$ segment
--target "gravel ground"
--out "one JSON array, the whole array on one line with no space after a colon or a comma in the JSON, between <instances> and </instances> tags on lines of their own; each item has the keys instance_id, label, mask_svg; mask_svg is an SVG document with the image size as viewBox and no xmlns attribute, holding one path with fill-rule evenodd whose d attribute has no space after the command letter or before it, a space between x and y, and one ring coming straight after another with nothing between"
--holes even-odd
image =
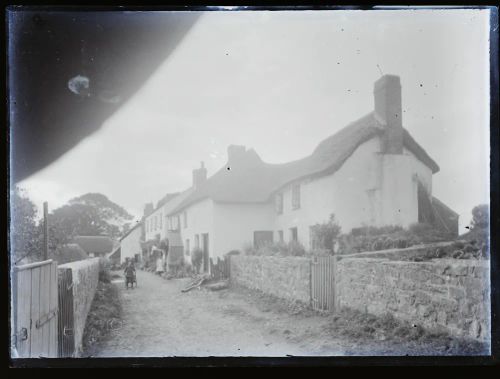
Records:
<instances>
[{"instance_id":1,"label":"gravel ground","mask_svg":"<svg viewBox=\"0 0 500 379\"><path fill-rule=\"evenodd\" d=\"M95 356L103 357L132 356L153 357L176 356L257 356L316 355L318 351L311 351L309 346L302 346L296 340L297 336L307 333L308 329L327 322L325 316L307 317L302 319L267 309L260 309L236 292L228 290L214 292L196 289L186 293L180 293L191 279L178 279L166 280L147 272L137 271L138 288L125 290L123 280L115 280L121 289L121 294L123 301L123 322L121 326L112 331L110 336L102 345Z\"/></svg>"}]
</instances>

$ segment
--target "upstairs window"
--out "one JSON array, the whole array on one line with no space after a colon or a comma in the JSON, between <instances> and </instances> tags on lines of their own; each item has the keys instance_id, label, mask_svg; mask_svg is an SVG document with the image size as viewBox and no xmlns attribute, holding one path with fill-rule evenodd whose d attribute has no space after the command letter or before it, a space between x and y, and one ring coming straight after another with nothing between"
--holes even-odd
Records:
<instances>
[{"instance_id":1,"label":"upstairs window","mask_svg":"<svg viewBox=\"0 0 500 379\"><path fill-rule=\"evenodd\" d=\"M276 195L275 201L275 205L276 211L278 214L282 214L283 212L283 193L280 193Z\"/></svg>"},{"instance_id":2,"label":"upstairs window","mask_svg":"<svg viewBox=\"0 0 500 379\"><path fill-rule=\"evenodd\" d=\"M292 209L299 209L300 207L300 184L296 184L292 186Z\"/></svg>"}]
</instances>

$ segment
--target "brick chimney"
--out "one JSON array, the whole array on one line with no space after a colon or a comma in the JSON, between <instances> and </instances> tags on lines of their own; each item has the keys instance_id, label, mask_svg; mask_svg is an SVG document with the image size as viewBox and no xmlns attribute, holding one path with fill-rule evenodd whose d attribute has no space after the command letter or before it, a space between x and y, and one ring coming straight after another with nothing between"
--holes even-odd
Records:
<instances>
[{"instance_id":1,"label":"brick chimney","mask_svg":"<svg viewBox=\"0 0 500 379\"><path fill-rule=\"evenodd\" d=\"M402 111L401 86L399 77L394 75L385 75L375 82L374 86L375 116L380 123L384 126L386 130L384 136L384 152L388 154L403 154L403 142Z\"/></svg>"},{"instance_id":2,"label":"brick chimney","mask_svg":"<svg viewBox=\"0 0 500 379\"><path fill-rule=\"evenodd\" d=\"M207 170L204 166L204 162L200 162L200 168L193 170L193 187L195 188L199 188L201 184L202 184L206 181L207 177Z\"/></svg>"}]
</instances>

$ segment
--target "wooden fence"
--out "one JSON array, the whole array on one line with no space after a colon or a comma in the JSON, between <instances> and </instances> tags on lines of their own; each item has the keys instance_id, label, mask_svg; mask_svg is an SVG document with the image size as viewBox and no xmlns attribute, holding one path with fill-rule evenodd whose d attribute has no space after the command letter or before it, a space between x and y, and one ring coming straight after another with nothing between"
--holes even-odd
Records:
<instances>
[{"instance_id":1,"label":"wooden fence","mask_svg":"<svg viewBox=\"0 0 500 379\"><path fill-rule=\"evenodd\" d=\"M230 266L229 257L226 256L222 261L218 256L217 260L217 263L214 263L212 258L210 258L210 274L211 278L218 280L228 279L230 275Z\"/></svg>"},{"instance_id":2,"label":"wooden fence","mask_svg":"<svg viewBox=\"0 0 500 379\"><path fill-rule=\"evenodd\" d=\"M12 275L13 322L12 343L17 352L16 357L23 358L58 357L58 290L57 263L51 260L40 262L14 267Z\"/></svg>"}]
</instances>

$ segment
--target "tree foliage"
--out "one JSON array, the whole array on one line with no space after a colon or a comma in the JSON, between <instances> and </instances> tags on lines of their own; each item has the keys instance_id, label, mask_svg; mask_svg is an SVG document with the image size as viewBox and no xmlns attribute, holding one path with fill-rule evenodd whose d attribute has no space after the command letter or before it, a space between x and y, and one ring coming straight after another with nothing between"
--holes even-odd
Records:
<instances>
[{"instance_id":1,"label":"tree foliage","mask_svg":"<svg viewBox=\"0 0 500 379\"><path fill-rule=\"evenodd\" d=\"M29 255L35 258L42 256L42 242L43 234L39 233L44 230L37 225L36 217L37 213L35 204L29 199L24 190L16 186L11 192L10 203L10 249L13 254L12 259L15 262L25 256Z\"/></svg>"},{"instance_id":2,"label":"tree foliage","mask_svg":"<svg viewBox=\"0 0 500 379\"><path fill-rule=\"evenodd\" d=\"M51 228L51 235L54 243L58 245L66 243L72 239L75 235L108 235L114 238L119 237L127 227L127 221L133 218L125 209L110 200L104 195L96 193L89 193L73 199L72 199L65 205L54 210L49 216L49 224Z\"/></svg>"},{"instance_id":3,"label":"tree foliage","mask_svg":"<svg viewBox=\"0 0 500 379\"><path fill-rule=\"evenodd\" d=\"M489 208L487 204L482 204L475 206L472 210L472 218L471 225L472 229L480 228L481 229L487 228L489 224Z\"/></svg>"}]
</instances>

